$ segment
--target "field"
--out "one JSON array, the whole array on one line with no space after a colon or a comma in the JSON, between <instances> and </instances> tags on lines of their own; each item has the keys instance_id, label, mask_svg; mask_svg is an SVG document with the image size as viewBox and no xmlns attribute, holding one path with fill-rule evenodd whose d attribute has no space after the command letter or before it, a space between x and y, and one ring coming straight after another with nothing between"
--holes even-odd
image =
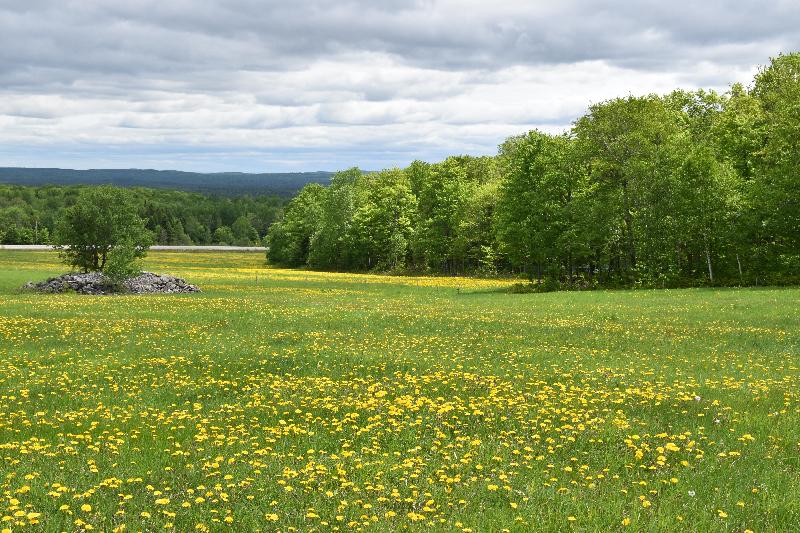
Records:
<instances>
[{"instance_id":1,"label":"field","mask_svg":"<svg viewBox=\"0 0 800 533\"><path fill-rule=\"evenodd\" d=\"M50 252L0 252L0 530L256 531L407 530L418 531L798 531L800 517L800 289L617 291L515 295L502 292L506 282L457 278L401 278L269 269L260 254L151 253L147 269L183 276L205 289L200 295L94 297L74 295L45 296L18 292L20 284L64 271Z\"/></svg>"}]
</instances>

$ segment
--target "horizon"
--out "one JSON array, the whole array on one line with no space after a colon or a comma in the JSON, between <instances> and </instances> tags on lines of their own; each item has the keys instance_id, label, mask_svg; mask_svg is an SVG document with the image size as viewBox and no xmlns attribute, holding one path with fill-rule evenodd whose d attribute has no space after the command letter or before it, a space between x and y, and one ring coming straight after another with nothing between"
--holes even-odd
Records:
<instances>
[{"instance_id":1,"label":"horizon","mask_svg":"<svg viewBox=\"0 0 800 533\"><path fill-rule=\"evenodd\" d=\"M361 0L345 3L305 0L289 8L278 2L254 5L248 1L165 4L154 1L67 5L52 0L0 7L0 25L7 42L0 57L0 167L75 169L145 169L211 173L225 172L266 173L333 171L354 167L375 169L405 166L414 160L438 161L455 154L494 155L503 139L535 128L552 134L566 130L591 104L626 95L663 94L676 89L725 91L734 83L749 84L758 68L780 53L791 52L800 40L800 10L786 2L739 2L734 8L720 4L664 6L660 3L589 5L569 1L556 6L514 1L497 6L450 1L372 3Z\"/></svg>"},{"instance_id":2,"label":"horizon","mask_svg":"<svg viewBox=\"0 0 800 533\"><path fill-rule=\"evenodd\" d=\"M124 168L120 167L94 168L41 167L25 166L0 166L0 170L22 169L23 170L48 170L71 171L81 172L90 171L139 171L146 172L150 171L157 172L175 172L191 174L244 174L248 175L271 174L303 174L326 173L334 173L343 169L335 170L328 170L320 169L304 171L268 172L225 171L214 172L194 171L187 171L178 169L168 168L157 169L157 168L132 167ZM365 172L376 172L373 170L360 169Z\"/></svg>"}]
</instances>

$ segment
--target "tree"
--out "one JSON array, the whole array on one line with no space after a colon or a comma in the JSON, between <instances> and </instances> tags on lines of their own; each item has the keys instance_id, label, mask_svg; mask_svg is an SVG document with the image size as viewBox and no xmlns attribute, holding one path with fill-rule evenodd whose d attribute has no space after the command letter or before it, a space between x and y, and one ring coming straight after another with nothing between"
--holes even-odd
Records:
<instances>
[{"instance_id":1,"label":"tree","mask_svg":"<svg viewBox=\"0 0 800 533\"><path fill-rule=\"evenodd\" d=\"M184 225L187 234L193 244L204 245L210 244L212 239L211 233L207 226L199 222L196 216L191 215L188 216Z\"/></svg>"},{"instance_id":2,"label":"tree","mask_svg":"<svg viewBox=\"0 0 800 533\"><path fill-rule=\"evenodd\" d=\"M755 161L764 143L764 119L763 110L759 101L741 84L737 83L733 85L722 101L722 110L713 125L711 133L712 138L721 155L730 163L742 179L748 181L752 179L754 175Z\"/></svg>"},{"instance_id":3,"label":"tree","mask_svg":"<svg viewBox=\"0 0 800 533\"><path fill-rule=\"evenodd\" d=\"M726 146L727 132L740 130L726 110L732 96L699 90L693 92L675 91L666 97L665 102L680 114L682 121L682 134L675 137L674 150L680 163L672 180L671 200L668 204L669 213L659 213L660 217L673 221L674 230L666 235L673 239L674 246L672 250L662 242L661 247L665 252L660 259L672 275L695 279L706 272L708 281L712 283L721 276L743 278L739 252L744 232L742 226L742 175L748 173L747 157L728 157ZM734 87L732 95L739 89Z\"/></svg>"},{"instance_id":4,"label":"tree","mask_svg":"<svg viewBox=\"0 0 800 533\"><path fill-rule=\"evenodd\" d=\"M231 227L232 232L234 236L233 244L237 246L249 246L258 241L258 234L248 217L244 215L238 217Z\"/></svg>"},{"instance_id":5,"label":"tree","mask_svg":"<svg viewBox=\"0 0 800 533\"><path fill-rule=\"evenodd\" d=\"M501 187L498 207L497 230L502 248L513 264L525 270L531 278L535 275L540 278L545 273L560 275L564 273L572 275L580 248L582 232L577 231L572 215L571 206L576 190L583 176L581 168L574 156L574 141L565 136L553 137L537 131L532 131L527 134L509 139L500 148L501 165L505 179Z\"/></svg>"},{"instance_id":6,"label":"tree","mask_svg":"<svg viewBox=\"0 0 800 533\"><path fill-rule=\"evenodd\" d=\"M351 250L348 255L353 262L351 266L358 269L395 269L406 266L406 261L413 232L413 223L416 213L416 199L412 194L408 176L400 169L391 169L363 176L355 185L362 191L354 196L357 202L346 241Z\"/></svg>"},{"instance_id":7,"label":"tree","mask_svg":"<svg viewBox=\"0 0 800 533\"><path fill-rule=\"evenodd\" d=\"M321 212L318 229L311 240L308 262L311 267L325 269L349 269L352 262L351 249L346 241L357 203L355 196L357 192L356 182L362 178L363 174L358 168L352 168L347 170L338 172L332 177L331 184L326 189L321 205Z\"/></svg>"},{"instance_id":8,"label":"tree","mask_svg":"<svg viewBox=\"0 0 800 533\"><path fill-rule=\"evenodd\" d=\"M214 232L214 243L220 245L232 245L235 239L235 237L230 227L226 226L219 226Z\"/></svg>"},{"instance_id":9,"label":"tree","mask_svg":"<svg viewBox=\"0 0 800 533\"><path fill-rule=\"evenodd\" d=\"M144 256L152 241L152 235L145 227L145 222L138 216L137 207L130 193L126 190L110 186L99 186L82 190L75 204L63 210L57 222L54 238L63 260L70 265L84 271L101 271L105 268L110 255L118 248L125 248L126 262L130 263Z\"/></svg>"},{"instance_id":10,"label":"tree","mask_svg":"<svg viewBox=\"0 0 800 533\"><path fill-rule=\"evenodd\" d=\"M642 271L653 277L662 264L659 258L665 249L664 241L672 238L675 220L664 216L671 212L673 196L672 181L680 164L680 153L675 142L681 134L680 114L657 95L650 96L619 98L591 106L590 112L575 123L574 132L589 168L589 183L594 201L603 208L597 212L603 216L595 221L605 234L604 252L611 267L628 278L635 277Z\"/></svg>"},{"instance_id":11,"label":"tree","mask_svg":"<svg viewBox=\"0 0 800 533\"><path fill-rule=\"evenodd\" d=\"M762 224L775 244L775 253L797 257L800 246L800 52L773 58L770 65L758 72L752 91L754 98L759 102L762 114L758 126L761 148L754 155L754 169L755 185L753 189L755 207L759 212Z\"/></svg>"},{"instance_id":12,"label":"tree","mask_svg":"<svg viewBox=\"0 0 800 533\"><path fill-rule=\"evenodd\" d=\"M429 270L452 273L459 269L463 270L463 262L455 255L454 240L466 202L478 186L478 182L471 180L468 166L469 158L461 157L450 157L443 162L425 167L417 166L411 175L412 185L418 187L418 215L413 247L417 263Z\"/></svg>"},{"instance_id":13,"label":"tree","mask_svg":"<svg viewBox=\"0 0 800 533\"><path fill-rule=\"evenodd\" d=\"M172 218L167 220L165 231L167 240L166 244L183 246L192 244L192 241L185 231L182 222L178 219Z\"/></svg>"},{"instance_id":14,"label":"tree","mask_svg":"<svg viewBox=\"0 0 800 533\"><path fill-rule=\"evenodd\" d=\"M244 215L260 235L265 234L269 226L280 212L285 200L275 196L247 196L227 197L160 189L133 188L128 190L133 197L140 217L146 221L146 226L155 236L154 241L159 244L211 244L213 240L213 229L223 225L230 225ZM62 209L75 203L80 191L93 186L78 185L33 187L0 184L0 237L4 244L48 244L55 228L55 220ZM229 216L234 218L229 222L223 222Z\"/></svg>"},{"instance_id":15,"label":"tree","mask_svg":"<svg viewBox=\"0 0 800 533\"><path fill-rule=\"evenodd\" d=\"M478 186L472 195L468 198L463 207L456 233L453 247L455 256L462 257L468 271L476 270L484 274L495 274L502 257L496 235L495 220L499 199L500 179L496 178Z\"/></svg>"},{"instance_id":16,"label":"tree","mask_svg":"<svg viewBox=\"0 0 800 533\"><path fill-rule=\"evenodd\" d=\"M698 144L686 149L686 157L679 171L679 178L676 188L675 215L680 218L680 227L678 233L678 240L685 253L704 258L705 268L710 282L715 282L715 271L719 270L717 261L725 259L725 254L730 248L736 256L736 247L732 243L736 232L732 230L740 205L738 176L730 165L717 160L707 145ZM688 258L682 257L687 265L692 266ZM741 264L738 259L739 267L741 277ZM694 274L689 270L688 275Z\"/></svg>"},{"instance_id":17,"label":"tree","mask_svg":"<svg viewBox=\"0 0 800 533\"><path fill-rule=\"evenodd\" d=\"M36 237L31 219L33 218L22 206L16 205L4 209L0 209L0 243L5 244L35 244Z\"/></svg>"},{"instance_id":18,"label":"tree","mask_svg":"<svg viewBox=\"0 0 800 533\"><path fill-rule=\"evenodd\" d=\"M139 248L133 241L125 240L113 248L108 255L108 259L103 270L106 277L116 284L120 284L127 279L137 276L141 273Z\"/></svg>"},{"instance_id":19,"label":"tree","mask_svg":"<svg viewBox=\"0 0 800 533\"><path fill-rule=\"evenodd\" d=\"M320 184L310 184L305 186L295 198L290 201L286 208L282 219L271 225L266 237L267 257L272 263L294 267L307 264L312 237L317 231L322 213L322 203L325 190Z\"/></svg>"}]
</instances>

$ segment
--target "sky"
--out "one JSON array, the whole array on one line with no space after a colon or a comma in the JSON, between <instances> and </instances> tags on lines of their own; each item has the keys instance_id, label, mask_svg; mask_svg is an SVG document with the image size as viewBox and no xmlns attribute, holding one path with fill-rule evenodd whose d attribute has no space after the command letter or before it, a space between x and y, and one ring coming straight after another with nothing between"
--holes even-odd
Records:
<instances>
[{"instance_id":1,"label":"sky","mask_svg":"<svg viewBox=\"0 0 800 533\"><path fill-rule=\"evenodd\" d=\"M232 171L250 172L336 170L356 166L370 170L406 165L416 159L436 161L455 154L492 155L505 138L536 128L553 133L565 130L594 103L616 97L702 88L724 91L734 82L749 84L757 69L779 53L800 50L800 3L796 0L615 1L469 0L0 0L0 166L83 168L154 168L205 172Z\"/></svg>"}]
</instances>

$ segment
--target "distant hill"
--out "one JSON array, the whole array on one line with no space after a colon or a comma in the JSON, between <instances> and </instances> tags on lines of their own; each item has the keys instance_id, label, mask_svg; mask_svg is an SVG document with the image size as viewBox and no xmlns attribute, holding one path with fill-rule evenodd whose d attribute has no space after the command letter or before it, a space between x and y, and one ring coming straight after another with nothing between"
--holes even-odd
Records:
<instances>
[{"instance_id":1,"label":"distant hill","mask_svg":"<svg viewBox=\"0 0 800 533\"><path fill-rule=\"evenodd\" d=\"M324 171L295 173L199 173L167 170L135 169L98 169L80 170L49 168L0 167L0 183L37 186L42 185L103 184L111 184L123 187L139 187L160 188L234 196L246 194L257 195L269 194L284 196L291 196L308 183L316 183L327 184L333 173Z\"/></svg>"}]
</instances>

